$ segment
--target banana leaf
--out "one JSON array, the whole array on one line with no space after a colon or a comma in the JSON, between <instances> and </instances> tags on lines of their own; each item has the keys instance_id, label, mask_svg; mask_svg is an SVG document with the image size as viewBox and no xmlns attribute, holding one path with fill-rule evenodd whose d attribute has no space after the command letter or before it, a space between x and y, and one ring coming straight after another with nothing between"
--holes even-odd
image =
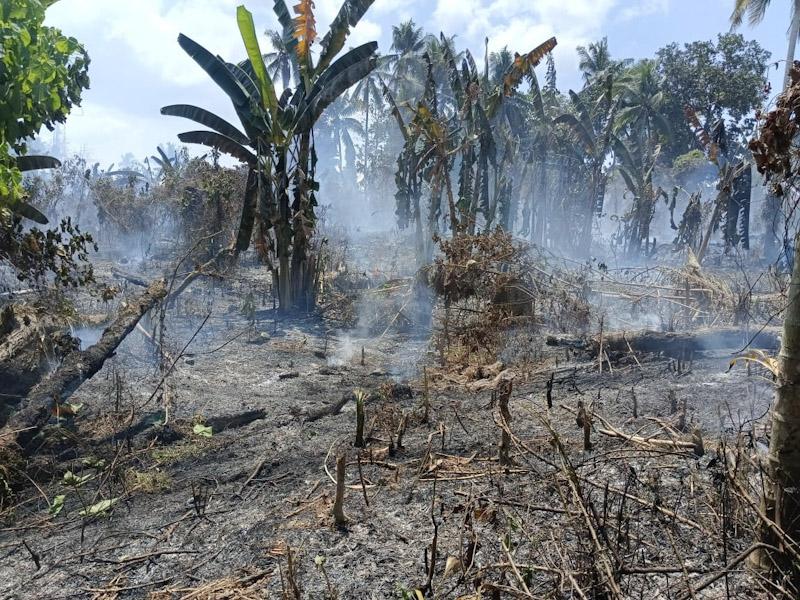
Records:
<instances>
[{"instance_id":1,"label":"banana leaf","mask_svg":"<svg viewBox=\"0 0 800 600\"><path fill-rule=\"evenodd\" d=\"M162 115L182 117L188 119L205 126L225 136L242 145L247 146L251 143L249 138L230 123L206 110L195 106L183 104L165 106L160 111Z\"/></svg>"},{"instance_id":2,"label":"banana leaf","mask_svg":"<svg viewBox=\"0 0 800 600\"><path fill-rule=\"evenodd\" d=\"M212 79L230 98L237 108L246 107L248 101L248 97L241 85L231 72L224 61L217 56L212 55L209 51L187 36L180 34L178 38L178 43L184 50Z\"/></svg>"},{"instance_id":3,"label":"banana leaf","mask_svg":"<svg viewBox=\"0 0 800 600\"><path fill-rule=\"evenodd\" d=\"M574 115L567 113L554 119L554 123L567 126L579 140L587 153L593 156L595 155L595 146L593 134L586 128L585 124Z\"/></svg>"},{"instance_id":4,"label":"banana leaf","mask_svg":"<svg viewBox=\"0 0 800 600\"><path fill-rule=\"evenodd\" d=\"M35 170L57 168L61 166L61 164L59 160L53 157L36 155L27 155L15 157L16 166L19 171L24 172Z\"/></svg>"},{"instance_id":5,"label":"banana leaf","mask_svg":"<svg viewBox=\"0 0 800 600\"><path fill-rule=\"evenodd\" d=\"M270 111L274 119L277 109L277 98L273 84L265 65L255 30L252 14L243 6L238 6L237 11L237 21L240 33L252 68L261 93L262 105L266 110Z\"/></svg>"},{"instance_id":6,"label":"banana leaf","mask_svg":"<svg viewBox=\"0 0 800 600\"><path fill-rule=\"evenodd\" d=\"M46 225L50 222L47 217L37 209L28 203L18 202L11 205L11 211L16 214L31 220L39 224Z\"/></svg>"},{"instance_id":7,"label":"banana leaf","mask_svg":"<svg viewBox=\"0 0 800 600\"><path fill-rule=\"evenodd\" d=\"M257 156L229 137L215 132L207 131L192 131L179 134L178 137L182 142L187 143L199 144L214 148L235 158L252 167L257 166Z\"/></svg>"},{"instance_id":8,"label":"banana leaf","mask_svg":"<svg viewBox=\"0 0 800 600\"><path fill-rule=\"evenodd\" d=\"M345 0L342 5L337 15L331 24L329 32L324 37L321 42L321 53L315 71L320 74L330 65L334 58L343 48L352 28L358 23L375 0Z\"/></svg>"},{"instance_id":9,"label":"banana leaf","mask_svg":"<svg viewBox=\"0 0 800 600\"><path fill-rule=\"evenodd\" d=\"M248 174L241 219L234 248L237 253L246 251L249 247L252 236L258 204L258 187L257 174L255 170L251 168Z\"/></svg>"},{"instance_id":10,"label":"banana leaf","mask_svg":"<svg viewBox=\"0 0 800 600\"><path fill-rule=\"evenodd\" d=\"M370 73L377 66L377 58L373 55L353 64L340 71L337 67L339 60L331 66L329 70L336 69L337 73L328 78L325 85L315 89L306 101L304 110L300 114L295 125L295 131L300 133L310 130L319 118L323 111L335 100L354 84ZM366 46L376 47L374 42Z\"/></svg>"}]
</instances>

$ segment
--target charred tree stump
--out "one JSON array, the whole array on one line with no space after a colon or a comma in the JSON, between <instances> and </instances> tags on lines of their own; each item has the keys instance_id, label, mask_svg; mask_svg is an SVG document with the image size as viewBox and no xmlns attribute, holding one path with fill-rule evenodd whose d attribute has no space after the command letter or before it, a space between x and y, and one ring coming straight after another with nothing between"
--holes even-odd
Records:
<instances>
[{"instance_id":1,"label":"charred tree stump","mask_svg":"<svg viewBox=\"0 0 800 600\"><path fill-rule=\"evenodd\" d=\"M497 391L498 401L500 413L501 431L501 439L499 455L499 460L500 464L507 467L513 464L509 455L511 443L511 440L508 429L511 421L511 416L509 408L509 402L512 392L513 384L511 379L501 381Z\"/></svg>"},{"instance_id":2,"label":"charred tree stump","mask_svg":"<svg viewBox=\"0 0 800 600\"><path fill-rule=\"evenodd\" d=\"M158 280L150 285L143 293L122 305L116 318L105 330L97 343L83 351L74 351L67 354L61 364L52 375L35 386L21 403L20 409L11 416L5 426L0 432L0 449L7 447L14 441L25 450L36 434L47 422L53 409L70 397L84 381L94 376L145 314L167 295L167 286L165 280Z\"/></svg>"},{"instance_id":3,"label":"charred tree stump","mask_svg":"<svg viewBox=\"0 0 800 600\"><path fill-rule=\"evenodd\" d=\"M344 512L343 506L345 486L346 458L346 454L342 453L337 457L336 466L336 485L335 498L333 508L333 515L336 526L341 527L345 526L349 522Z\"/></svg>"}]
</instances>

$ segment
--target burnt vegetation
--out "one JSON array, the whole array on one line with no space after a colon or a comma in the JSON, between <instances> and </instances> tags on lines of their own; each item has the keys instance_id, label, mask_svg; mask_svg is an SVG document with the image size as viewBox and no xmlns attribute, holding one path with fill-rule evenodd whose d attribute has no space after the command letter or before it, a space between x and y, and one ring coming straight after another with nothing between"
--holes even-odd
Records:
<instances>
[{"instance_id":1,"label":"burnt vegetation","mask_svg":"<svg viewBox=\"0 0 800 600\"><path fill-rule=\"evenodd\" d=\"M165 104L160 113L198 124L139 159L128 153L114 164L67 153L62 125L88 85L89 56L79 42L43 22L50 1L12 0L0 6L4 98L0 98L0 596L18 598L460 599L797 598L800 592L800 284L797 200L800 65L790 53L781 90L769 89L770 52L735 31L708 41L670 44L645 59L617 59L607 38L576 48L579 77L558 74L559 37L519 40L520 47L467 47L450 32L427 33L411 20L392 26L390 45L353 44L351 37L374 0L344 0L329 27L320 28L313 0L276 1L264 32L244 5L235 12L242 50L224 58L188 31L176 41L239 122L192 104ZM762 19L769 2L736 1L730 23ZM800 11L793 12L790 36L798 35Z\"/></svg>"}]
</instances>

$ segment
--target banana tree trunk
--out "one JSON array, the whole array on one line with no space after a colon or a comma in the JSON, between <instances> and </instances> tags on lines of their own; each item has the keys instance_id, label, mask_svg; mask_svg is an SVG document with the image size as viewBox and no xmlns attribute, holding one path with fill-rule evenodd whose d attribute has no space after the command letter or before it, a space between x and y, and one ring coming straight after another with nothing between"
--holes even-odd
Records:
<instances>
[{"instance_id":1,"label":"banana tree trunk","mask_svg":"<svg viewBox=\"0 0 800 600\"><path fill-rule=\"evenodd\" d=\"M779 568L790 573L795 590L800 589L800 565L794 564L789 553L785 551L787 544L791 544L796 552L800 547L800 233L795 238L795 267L793 271L788 294L788 305L785 316L781 351L779 357L779 377L772 417L772 431L767 465L769 480L765 485L762 510L788 537L781 540L774 529L762 524L760 534L761 541L774 547L774 551L761 550L753 559L757 566L769 569L774 562Z\"/></svg>"},{"instance_id":2,"label":"banana tree trunk","mask_svg":"<svg viewBox=\"0 0 800 600\"><path fill-rule=\"evenodd\" d=\"M546 225L549 212L548 208L549 204L547 194L547 154L543 152L541 160L538 166L538 175L536 184L537 192L534 196L536 204L534 208L535 222L534 242L538 244L542 247L546 247Z\"/></svg>"},{"instance_id":3,"label":"banana tree trunk","mask_svg":"<svg viewBox=\"0 0 800 600\"><path fill-rule=\"evenodd\" d=\"M277 198L276 213L272 221L275 231L275 250L277 257L277 288L280 310L287 311L293 304L292 289L290 283L290 261L292 237L291 218L291 211L289 205L287 163L286 150L280 148L276 164L276 178L277 182L276 189Z\"/></svg>"},{"instance_id":4,"label":"banana tree trunk","mask_svg":"<svg viewBox=\"0 0 800 600\"><path fill-rule=\"evenodd\" d=\"M300 135L298 152L298 164L295 177L295 198L292 207L292 246L290 282L292 298L290 304L285 307L281 306L282 310L298 310L308 312L312 310L315 304L313 284L314 280L314 260L311 254L310 231L313 221L313 209L309 195L311 190L310 180L312 167L311 162L311 133L304 133Z\"/></svg>"}]
</instances>

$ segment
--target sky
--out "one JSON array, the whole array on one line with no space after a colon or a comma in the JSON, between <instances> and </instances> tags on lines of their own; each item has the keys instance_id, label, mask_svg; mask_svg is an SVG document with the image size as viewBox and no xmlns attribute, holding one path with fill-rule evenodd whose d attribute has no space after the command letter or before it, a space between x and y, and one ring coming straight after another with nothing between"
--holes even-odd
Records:
<instances>
[{"instance_id":1,"label":"sky","mask_svg":"<svg viewBox=\"0 0 800 600\"><path fill-rule=\"evenodd\" d=\"M177 141L176 133L197 128L191 121L159 115L163 105L182 103L196 104L235 122L235 117L226 96L180 48L175 38L182 32L231 62L241 60L244 54L234 12L242 0L138 0L134 2L99 0L61 0L48 10L46 23L83 42L91 58L91 88L84 93L83 104L69 116L64 135L70 153L80 153L107 166L129 152L141 159L155 153L156 145ZM483 56L484 38L489 37L489 50L527 51L554 35L559 44L554 53L560 90L581 86L575 49L607 35L613 58L643 58L653 56L657 49L674 41L680 43L711 39L728 30L732 0L377 0L350 36L348 46L378 40L380 53L390 52L392 26L410 17L428 32L455 34L459 47L468 47L477 56ZM773 1L765 20L757 27L742 26L741 32L773 53L773 61L785 60L790 1ZM272 0L245 0L259 31L279 26L272 10ZM317 30L322 35L338 9L341 0L316 0ZM782 67L770 71L774 89L779 87ZM262 51L270 47L262 35Z\"/></svg>"}]
</instances>

